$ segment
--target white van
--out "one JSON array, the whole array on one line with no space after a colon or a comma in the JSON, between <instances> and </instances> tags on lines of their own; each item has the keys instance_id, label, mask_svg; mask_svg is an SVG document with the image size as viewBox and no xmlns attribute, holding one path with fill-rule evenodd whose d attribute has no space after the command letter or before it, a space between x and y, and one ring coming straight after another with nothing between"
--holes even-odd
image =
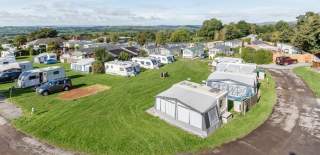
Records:
<instances>
[{"instance_id":1,"label":"white van","mask_svg":"<svg viewBox=\"0 0 320 155\"><path fill-rule=\"evenodd\" d=\"M160 65L160 64L156 59L149 57L136 57L132 58L132 61L139 64L140 66L141 67L147 69L159 69Z\"/></svg>"},{"instance_id":2,"label":"white van","mask_svg":"<svg viewBox=\"0 0 320 155\"><path fill-rule=\"evenodd\" d=\"M48 81L57 79L64 78L66 77L64 68L56 66L52 66L54 67L50 67L32 70L23 72L19 77L17 83L17 87L20 88L24 88L37 86Z\"/></svg>"},{"instance_id":3,"label":"white van","mask_svg":"<svg viewBox=\"0 0 320 155\"><path fill-rule=\"evenodd\" d=\"M175 60L173 55L166 55L168 56L164 55L150 55L150 57L156 59L157 60L162 64L169 64L174 62Z\"/></svg>"},{"instance_id":4,"label":"white van","mask_svg":"<svg viewBox=\"0 0 320 155\"><path fill-rule=\"evenodd\" d=\"M108 74L112 75L127 76L127 77L131 76L135 76L140 73L140 65L138 63L127 61L113 61L109 62L106 62L105 65L105 73Z\"/></svg>"}]
</instances>

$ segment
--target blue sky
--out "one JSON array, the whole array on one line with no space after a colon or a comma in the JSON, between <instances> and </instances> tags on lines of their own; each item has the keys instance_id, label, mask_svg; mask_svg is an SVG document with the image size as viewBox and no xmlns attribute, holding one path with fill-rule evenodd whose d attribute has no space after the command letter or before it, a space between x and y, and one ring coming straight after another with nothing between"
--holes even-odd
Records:
<instances>
[{"instance_id":1,"label":"blue sky","mask_svg":"<svg viewBox=\"0 0 320 155\"><path fill-rule=\"evenodd\" d=\"M0 26L5 26L12 25L17 26L50 25L188 25L200 25L205 19L209 19L214 17L220 19L225 23L234 22L241 20L245 20L257 23L282 20L294 21L295 17L308 11L320 12L320 0L191 0L102 0L0 0Z\"/></svg>"}]
</instances>

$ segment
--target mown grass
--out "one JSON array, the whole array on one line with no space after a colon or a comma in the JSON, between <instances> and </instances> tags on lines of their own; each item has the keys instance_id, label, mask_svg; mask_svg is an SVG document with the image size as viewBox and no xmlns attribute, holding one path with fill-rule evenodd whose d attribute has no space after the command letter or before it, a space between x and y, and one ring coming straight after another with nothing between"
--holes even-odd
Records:
<instances>
[{"instance_id":1,"label":"mown grass","mask_svg":"<svg viewBox=\"0 0 320 155\"><path fill-rule=\"evenodd\" d=\"M16 127L24 132L28 133L48 142L68 149L91 154L173 154L183 152L196 152L202 149L211 148L246 135L256 128L267 119L272 110L276 98L274 81L270 78L269 83L263 82L261 89L262 95L259 104L244 116L237 115L230 123L217 130L213 135L206 139L202 139L187 133L147 114L145 111L154 105L154 96L168 88L173 84L191 77L193 82L200 82L208 77L210 71L206 62L200 61L193 61L181 60L177 62L163 67L159 70L148 70L133 78L126 78L114 76L104 75L79 74L69 70L69 65L59 64L65 67L68 75L73 78L74 85L83 86L97 84L107 85L112 87L110 90L88 97L73 101L62 101L58 99L56 94L45 97L39 96L30 90L14 90L12 100L24 110L24 116L14 122ZM1 92L8 96L8 89L12 84L0 85ZM167 79L162 79L158 76L164 71L169 72L170 77ZM36 110L34 114L30 114L32 106Z\"/></svg>"},{"instance_id":2,"label":"mown grass","mask_svg":"<svg viewBox=\"0 0 320 155\"><path fill-rule=\"evenodd\" d=\"M314 71L309 67L299 67L294 69L294 72L303 79L316 95L318 97L320 97L320 73L318 73Z\"/></svg>"}]
</instances>

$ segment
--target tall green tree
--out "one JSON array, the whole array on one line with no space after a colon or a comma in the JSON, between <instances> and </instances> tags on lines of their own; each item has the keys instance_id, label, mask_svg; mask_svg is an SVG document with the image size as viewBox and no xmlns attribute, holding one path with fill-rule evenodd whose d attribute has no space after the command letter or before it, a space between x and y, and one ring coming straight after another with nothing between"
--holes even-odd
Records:
<instances>
[{"instance_id":1,"label":"tall green tree","mask_svg":"<svg viewBox=\"0 0 320 155\"><path fill-rule=\"evenodd\" d=\"M165 32L163 31L159 31L161 32L157 32L156 37L156 43L158 46L161 45L165 45L167 41L167 37Z\"/></svg>"},{"instance_id":2,"label":"tall green tree","mask_svg":"<svg viewBox=\"0 0 320 155\"><path fill-rule=\"evenodd\" d=\"M141 46L145 45L147 41L147 34L144 32L139 32L136 37L136 39L137 43Z\"/></svg>"},{"instance_id":3,"label":"tall green tree","mask_svg":"<svg viewBox=\"0 0 320 155\"><path fill-rule=\"evenodd\" d=\"M293 45L305 51L312 53L320 51L320 15L316 13L310 12L308 12L304 15L302 15L296 18L298 19L297 25L294 30L294 35L292 41Z\"/></svg>"},{"instance_id":4,"label":"tall green tree","mask_svg":"<svg viewBox=\"0 0 320 155\"><path fill-rule=\"evenodd\" d=\"M126 52L120 52L119 56L119 60L126 61L128 61L130 58L129 54Z\"/></svg>"},{"instance_id":5,"label":"tall green tree","mask_svg":"<svg viewBox=\"0 0 320 155\"><path fill-rule=\"evenodd\" d=\"M29 39L32 40L43 38L53 38L58 36L58 31L54 29L48 28L44 28L40 29L31 33L29 36Z\"/></svg>"},{"instance_id":6,"label":"tall green tree","mask_svg":"<svg viewBox=\"0 0 320 155\"><path fill-rule=\"evenodd\" d=\"M14 45L18 48L19 48L23 45L27 43L27 39L26 36L20 35L19 35L15 37L13 41Z\"/></svg>"},{"instance_id":7,"label":"tall green tree","mask_svg":"<svg viewBox=\"0 0 320 155\"><path fill-rule=\"evenodd\" d=\"M251 32L250 33L251 28L251 24L246 22L247 21L242 20L240 21L236 24L236 26L239 30L239 33L240 37L244 37L250 34Z\"/></svg>"},{"instance_id":8,"label":"tall green tree","mask_svg":"<svg viewBox=\"0 0 320 155\"><path fill-rule=\"evenodd\" d=\"M109 54L107 50L106 52L106 49L102 48L96 48L95 50L94 48L94 53L96 61L104 62L113 60L113 59L112 55Z\"/></svg>"},{"instance_id":9,"label":"tall green tree","mask_svg":"<svg viewBox=\"0 0 320 155\"><path fill-rule=\"evenodd\" d=\"M231 24L225 26L222 31L223 31L224 35L224 40L229 40L236 39L242 37L242 33L240 29L238 28L236 24L231 23Z\"/></svg>"},{"instance_id":10,"label":"tall green tree","mask_svg":"<svg viewBox=\"0 0 320 155\"><path fill-rule=\"evenodd\" d=\"M110 37L111 42L115 43L119 41L119 34L117 33L112 33Z\"/></svg>"},{"instance_id":11,"label":"tall green tree","mask_svg":"<svg viewBox=\"0 0 320 155\"><path fill-rule=\"evenodd\" d=\"M190 33L187 29L181 28L180 28L176 30L171 34L170 41L173 42L186 42L190 41Z\"/></svg>"},{"instance_id":12,"label":"tall green tree","mask_svg":"<svg viewBox=\"0 0 320 155\"><path fill-rule=\"evenodd\" d=\"M209 40L214 40L215 36L215 34L216 32L221 30L223 27L223 25L221 21L217 19L214 18L209 20L204 21L202 26L199 31L200 36L204 37Z\"/></svg>"}]
</instances>

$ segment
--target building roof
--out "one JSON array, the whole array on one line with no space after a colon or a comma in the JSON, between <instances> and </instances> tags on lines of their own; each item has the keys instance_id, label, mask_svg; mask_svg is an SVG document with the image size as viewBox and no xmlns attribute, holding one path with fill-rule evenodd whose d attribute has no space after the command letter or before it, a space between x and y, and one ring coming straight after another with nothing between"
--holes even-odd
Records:
<instances>
[{"instance_id":1,"label":"building roof","mask_svg":"<svg viewBox=\"0 0 320 155\"><path fill-rule=\"evenodd\" d=\"M125 67L130 67L134 65L136 63L129 61L116 61L118 60L114 61L105 62L105 65L109 64L122 66Z\"/></svg>"},{"instance_id":2,"label":"building roof","mask_svg":"<svg viewBox=\"0 0 320 155\"><path fill-rule=\"evenodd\" d=\"M73 64L82 65L88 65L92 64L95 60L94 58L89 58L85 59L82 59L78 61L75 63Z\"/></svg>"},{"instance_id":3,"label":"building roof","mask_svg":"<svg viewBox=\"0 0 320 155\"><path fill-rule=\"evenodd\" d=\"M35 40L28 43L28 45L39 45L48 44L52 42L56 42L60 44L62 44L65 40L59 37L55 38L44 38Z\"/></svg>"},{"instance_id":4,"label":"building roof","mask_svg":"<svg viewBox=\"0 0 320 155\"><path fill-rule=\"evenodd\" d=\"M208 81L232 81L247 85L251 87L256 87L257 81L257 77L253 75L249 74L230 73L228 73L230 72L215 72L208 76Z\"/></svg>"},{"instance_id":5,"label":"building roof","mask_svg":"<svg viewBox=\"0 0 320 155\"><path fill-rule=\"evenodd\" d=\"M157 97L163 97L172 98L177 100L181 102L185 105L201 113L203 113L207 111L217 104L217 99L221 96L222 96L228 93L227 92L221 90L215 89L195 83L187 81L183 81L181 82L173 85L172 87L165 91L157 95Z\"/></svg>"},{"instance_id":6,"label":"building roof","mask_svg":"<svg viewBox=\"0 0 320 155\"><path fill-rule=\"evenodd\" d=\"M232 48L230 46L224 45L217 45L213 47L213 49L217 49L223 51L229 50Z\"/></svg>"},{"instance_id":7,"label":"building roof","mask_svg":"<svg viewBox=\"0 0 320 155\"><path fill-rule=\"evenodd\" d=\"M218 57L214 59L217 63L224 63L222 62L229 63L242 63L243 61L243 59L239 58L225 57Z\"/></svg>"},{"instance_id":8,"label":"building roof","mask_svg":"<svg viewBox=\"0 0 320 155\"><path fill-rule=\"evenodd\" d=\"M231 63L218 63L216 67L216 71L223 72L237 73L246 74L256 74L257 66L256 64L247 64Z\"/></svg>"}]
</instances>

